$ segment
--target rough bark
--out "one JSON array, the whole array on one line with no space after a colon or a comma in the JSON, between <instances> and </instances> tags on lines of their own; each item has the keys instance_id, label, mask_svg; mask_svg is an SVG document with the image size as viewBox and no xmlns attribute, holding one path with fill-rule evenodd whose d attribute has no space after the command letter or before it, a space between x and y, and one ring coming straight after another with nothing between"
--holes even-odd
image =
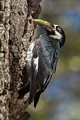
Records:
<instances>
[{"instance_id":1,"label":"rough bark","mask_svg":"<svg viewBox=\"0 0 80 120\"><path fill-rule=\"evenodd\" d=\"M34 25L32 21L33 18L37 18L40 12L41 8L39 4L41 0L0 0L0 120L27 120L30 116L25 110L28 106L28 99L27 101L28 95L27 95L21 100L18 99L18 92L17 94L18 88L19 90L23 81L23 80L27 78L26 71L25 73L27 65L24 60L24 57L26 53L28 47L32 38L35 26Z\"/></svg>"}]
</instances>

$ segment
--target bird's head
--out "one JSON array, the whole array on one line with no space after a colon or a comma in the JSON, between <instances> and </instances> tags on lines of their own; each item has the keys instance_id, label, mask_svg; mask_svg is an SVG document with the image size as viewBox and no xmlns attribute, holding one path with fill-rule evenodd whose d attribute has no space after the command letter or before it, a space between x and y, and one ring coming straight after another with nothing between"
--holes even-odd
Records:
<instances>
[{"instance_id":1,"label":"bird's head","mask_svg":"<svg viewBox=\"0 0 80 120\"><path fill-rule=\"evenodd\" d=\"M60 44L62 44L62 47L64 43L65 41L65 37L66 39L65 34L62 28L59 26L55 24L52 24L46 21L39 19L33 19L33 21L42 27L47 31L47 35L48 35L52 38L57 40L61 40L59 41L64 42Z\"/></svg>"}]
</instances>

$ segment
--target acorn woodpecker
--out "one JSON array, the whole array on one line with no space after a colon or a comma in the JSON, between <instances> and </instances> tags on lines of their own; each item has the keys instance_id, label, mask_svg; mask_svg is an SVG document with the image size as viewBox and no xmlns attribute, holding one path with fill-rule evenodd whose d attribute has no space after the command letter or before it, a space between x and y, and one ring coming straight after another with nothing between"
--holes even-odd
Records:
<instances>
[{"instance_id":1,"label":"acorn woodpecker","mask_svg":"<svg viewBox=\"0 0 80 120\"><path fill-rule=\"evenodd\" d=\"M25 59L26 63L30 73L28 76L29 80L28 81L18 92L19 94L19 98L25 97L24 96L25 94L29 92L29 103L30 105L33 100L34 102L34 106L35 108L39 100L41 93L45 90L51 79L53 73L55 73L58 60L58 59L60 48L64 45L65 41L65 34L63 30L60 26L54 24L50 24L49 22L39 19L34 19L33 21L44 28L46 30L47 34L45 34L41 35L34 40L30 45L27 52Z\"/></svg>"}]
</instances>

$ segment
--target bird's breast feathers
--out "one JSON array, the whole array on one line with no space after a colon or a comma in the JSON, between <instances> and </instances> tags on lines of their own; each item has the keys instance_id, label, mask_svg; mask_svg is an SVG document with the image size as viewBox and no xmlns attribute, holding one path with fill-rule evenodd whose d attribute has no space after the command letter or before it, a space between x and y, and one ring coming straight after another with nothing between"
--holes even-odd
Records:
<instances>
[{"instance_id":1,"label":"bird's breast feathers","mask_svg":"<svg viewBox=\"0 0 80 120\"><path fill-rule=\"evenodd\" d=\"M32 42L29 47L27 53L25 60L28 62L29 66L31 66L31 62L33 55L33 51L35 44L35 42Z\"/></svg>"}]
</instances>

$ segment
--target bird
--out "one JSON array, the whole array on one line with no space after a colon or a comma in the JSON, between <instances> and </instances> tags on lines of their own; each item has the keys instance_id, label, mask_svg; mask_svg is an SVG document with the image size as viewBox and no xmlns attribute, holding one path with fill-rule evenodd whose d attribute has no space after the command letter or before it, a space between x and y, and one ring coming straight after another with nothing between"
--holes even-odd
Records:
<instances>
[{"instance_id":1,"label":"bird","mask_svg":"<svg viewBox=\"0 0 80 120\"><path fill-rule=\"evenodd\" d=\"M25 62L27 63L27 67L29 70L30 74L28 74L29 79L27 83L25 83L23 87L18 91L19 97L19 98L23 98L25 94L29 92L29 96L28 100L30 105L33 101L35 109L40 98L40 95L44 92L48 85L51 79L53 74L56 72L56 68L58 60L60 50L63 45L64 45L65 41L66 38L65 33L62 28L58 25L50 23L47 21L40 19L33 19L33 22L37 24L43 28L46 32L46 34L43 34L33 40L28 48L25 58Z\"/></svg>"}]
</instances>

